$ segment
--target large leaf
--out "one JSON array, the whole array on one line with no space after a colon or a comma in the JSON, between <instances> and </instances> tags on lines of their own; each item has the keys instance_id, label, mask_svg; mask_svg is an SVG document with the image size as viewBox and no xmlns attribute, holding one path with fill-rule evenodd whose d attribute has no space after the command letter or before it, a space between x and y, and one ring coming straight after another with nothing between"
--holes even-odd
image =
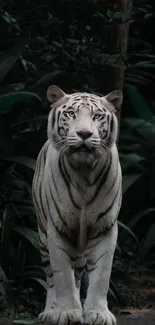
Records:
<instances>
[{"instance_id":1,"label":"large leaf","mask_svg":"<svg viewBox=\"0 0 155 325\"><path fill-rule=\"evenodd\" d=\"M37 89L41 87L43 87L41 88L45 87L47 88L50 84L54 82L55 84L55 80L57 76L61 75L63 71L61 70L55 70L55 71L45 74L42 78L37 81L35 85L31 86L31 88L32 90Z\"/></svg>"},{"instance_id":2,"label":"large leaf","mask_svg":"<svg viewBox=\"0 0 155 325\"><path fill-rule=\"evenodd\" d=\"M129 118L123 118L121 121L121 128L122 132L125 131L125 133L128 127L128 132L134 132L132 131L136 129L140 126L142 126L147 122L144 119L131 117Z\"/></svg>"},{"instance_id":3,"label":"large leaf","mask_svg":"<svg viewBox=\"0 0 155 325\"><path fill-rule=\"evenodd\" d=\"M22 156L12 156L14 157L6 158L4 157L0 158L0 160L8 161L20 164L33 170L34 171L35 171L35 167L36 163L34 159L28 157Z\"/></svg>"},{"instance_id":4,"label":"large leaf","mask_svg":"<svg viewBox=\"0 0 155 325\"><path fill-rule=\"evenodd\" d=\"M48 115L41 115L43 116L39 116L29 119L27 119L23 120L11 125L11 129L12 128L23 125L24 124L28 124L31 123L32 125L34 121L34 123L36 122L45 121L47 124Z\"/></svg>"},{"instance_id":5,"label":"large leaf","mask_svg":"<svg viewBox=\"0 0 155 325\"><path fill-rule=\"evenodd\" d=\"M122 189L123 196L137 181L137 180L143 176L143 174L139 173L141 174L127 174L123 176Z\"/></svg>"},{"instance_id":6,"label":"large leaf","mask_svg":"<svg viewBox=\"0 0 155 325\"><path fill-rule=\"evenodd\" d=\"M26 266L24 267L23 278L26 279L32 278L32 277L44 279L45 277L45 275L43 267L36 266L36 265L33 266L29 265L31 266Z\"/></svg>"},{"instance_id":7,"label":"large leaf","mask_svg":"<svg viewBox=\"0 0 155 325\"><path fill-rule=\"evenodd\" d=\"M139 133L141 138L144 139L146 140L144 141L147 141L148 146L151 147L155 147L155 123L153 119L152 122L146 121L143 125L139 125L138 129L137 127L137 132Z\"/></svg>"},{"instance_id":8,"label":"large leaf","mask_svg":"<svg viewBox=\"0 0 155 325\"><path fill-rule=\"evenodd\" d=\"M38 233L31 229L25 226L15 225L14 224L12 228L13 230L13 231L19 234L27 240L39 251L40 247L39 246L38 237Z\"/></svg>"},{"instance_id":9,"label":"large leaf","mask_svg":"<svg viewBox=\"0 0 155 325\"><path fill-rule=\"evenodd\" d=\"M28 41L28 38L23 38L4 55L6 56L1 57L0 60L0 82L2 81L7 74L11 69L18 59L23 51Z\"/></svg>"},{"instance_id":10,"label":"large leaf","mask_svg":"<svg viewBox=\"0 0 155 325\"><path fill-rule=\"evenodd\" d=\"M128 173L128 169L130 168L131 169L138 172L144 172L144 164L141 163L145 162L145 158L138 155L134 153L130 153L122 154L120 153L119 155L122 168L123 172L124 173Z\"/></svg>"},{"instance_id":11,"label":"large leaf","mask_svg":"<svg viewBox=\"0 0 155 325\"><path fill-rule=\"evenodd\" d=\"M26 320L20 319L22 320L13 320L13 323L16 324L27 325L31 325L38 322L36 321L38 320Z\"/></svg>"},{"instance_id":12,"label":"large leaf","mask_svg":"<svg viewBox=\"0 0 155 325\"><path fill-rule=\"evenodd\" d=\"M12 109L13 105L20 103L18 102L30 103L39 104L39 106L42 102L40 97L33 93L25 91L20 91L16 92L11 92L7 94L0 96L0 113L6 113L10 111Z\"/></svg>"},{"instance_id":13,"label":"large leaf","mask_svg":"<svg viewBox=\"0 0 155 325\"><path fill-rule=\"evenodd\" d=\"M127 84L125 84L125 88L130 99L130 101L133 107L140 118L146 120L150 120L154 117L153 116L152 112L149 106L145 101L143 97L139 92L136 86Z\"/></svg>"},{"instance_id":14,"label":"large leaf","mask_svg":"<svg viewBox=\"0 0 155 325\"><path fill-rule=\"evenodd\" d=\"M148 208L146 209L145 209L134 215L133 216L129 222L128 221L128 226L132 229L136 226L139 221L144 217L147 218L147 217L150 213L152 214L153 212L155 216L155 208Z\"/></svg>"},{"instance_id":15,"label":"large leaf","mask_svg":"<svg viewBox=\"0 0 155 325\"><path fill-rule=\"evenodd\" d=\"M139 242L137 238L130 228L124 224L122 222L118 221L118 225L128 233L136 242L139 247Z\"/></svg>"},{"instance_id":16,"label":"large leaf","mask_svg":"<svg viewBox=\"0 0 155 325\"><path fill-rule=\"evenodd\" d=\"M0 242L2 243L4 239L5 233L6 221L8 213L8 205L6 204L4 211L0 219L0 223L1 235Z\"/></svg>"},{"instance_id":17,"label":"large leaf","mask_svg":"<svg viewBox=\"0 0 155 325\"><path fill-rule=\"evenodd\" d=\"M46 281L45 281L42 279L34 277L29 277L29 279L37 281L43 288L47 291L48 286L47 285Z\"/></svg>"},{"instance_id":18,"label":"large leaf","mask_svg":"<svg viewBox=\"0 0 155 325\"><path fill-rule=\"evenodd\" d=\"M149 229L146 235L146 236L140 246L139 255L139 256L141 260L144 259L149 252L150 250L154 245L155 237L155 223L153 223L151 227Z\"/></svg>"},{"instance_id":19,"label":"large leaf","mask_svg":"<svg viewBox=\"0 0 155 325\"><path fill-rule=\"evenodd\" d=\"M3 282L5 286L6 284L7 286L8 281L6 276L1 266L0 268L0 282Z\"/></svg>"},{"instance_id":20,"label":"large leaf","mask_svg":"<svg viewBox=\"0 0 155 325\"><path fill-rule=\"evenodd\" d=\"M110 286L109 290L110 294L114 297L115 300L120 302L121 301L121 297L116 287L111 279L110 280Z\"/></svg>"}]
</instances>

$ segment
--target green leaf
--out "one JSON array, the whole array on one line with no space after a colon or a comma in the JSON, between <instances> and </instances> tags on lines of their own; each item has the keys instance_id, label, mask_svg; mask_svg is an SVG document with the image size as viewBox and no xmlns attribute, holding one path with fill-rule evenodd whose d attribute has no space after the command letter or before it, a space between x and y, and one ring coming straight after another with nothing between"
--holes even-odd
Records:
<instances>
[{"instance_id":1,"label":"green leaf","mask_svg":"<svg viewBox=\"0 0 155 325\"><path fill-rule=\"evenodd\" d=\"M6 220L8 213L8 205L6 205L2 216L2 221L0 225L1 231L1 244L3 242L4 238L5 229L6 225L5 222L6 224Z\"/></svg>"},{"instance_id":2,"label":"green leaf","mask_svg":"<svg viewBox=\"0 0 155 325\"><path fill-rule=\"evenodd\" d=\"M149 229L146 235L146 236L140 246L139 254L139 258L142 260L144 259L149 252L152 247L153 247L155 238L155 223L153 223L151 227Z\"/></svg>"},{"instance_id":3,"label":"green leaf","mask_svg":"<svg viewBox=\"0 0 155 325\"><path fill-rule=\"evenodd\" d=\"M154 68L155 70L155 60L151 60L147 61L142 61L135 64L130 67L133 68L133 69L138 67L144 69L145 68L149 69L147 68L152 68L150 69Z\"/></svg>"},{"instance_id":4,"label":"green leaf","mask_svg":"<svg viewBox=\"0 0 155 325\"><path fill-rule=\"evenodd\" d=\"M116 249L116 251L117 249L119 253L122 254L122 250L120 246L119 246L117 242Z\"/></svg>"},{"instance_id":5,"label":"green leaf","mask_svg":"<svg viewBox=\"0 0 155 325\"><path fill-rule=\"evenodd\" d=\"M25 320L21 319L23 320L13 320L13 323L16 324L20 324L23 325L21 324L26 325L30 325L36 323L36 320Z\"/></svg>"},{"instance_id":6,"label":"green leaf","mask_svg":"<svg viewBox=\"0 0 155 325\"><path fill-rule=\"evenodd\" d=\"M126 154L119 153L120 161L122 169L123 176L125 174L131 173L129 172L133 170L135 171L133 172L141 173L145 172L145 166L144 162L146 161L145 158L138 155L134 153L124 153ZM134 145L132 145L132 149L134 152ZM123 147L127 150L127 146ZM137 149L137 144L136 146L136 151Z\"/></svg>"},{"instance_id":7,"label":"green leaf","mask_svg":"<svg viewBox=\"0 0 155 325\"><path fill-rule=\"evenodd\" d=\"M136 242L139 247L139 242L136 236L129 227L122 223L123 222L118 221L118 225L122 228L130 235L131 235L131 236Z\"/></svg>"},{"instance_id":8,"label":"green leaf","mask_svg":"<svg viewBox=\"0 0 155 325\"><path fill-rule=\"evenodd\" d=\"M127 174L123 176L122 186L122 190L123 196L133 185L133 183L134 185L136 181L144 175L140 173L141 174Z\"/></svg>"},{"instance_id":9,"label":"green leaf","mask_svg":"<svg viewBox=\"0 0 155 325\"><path fill-rule=\"evenodd\" d=\"M137 118L131 117L133 118L123 118L121 122L121 129L124 129L126 132L126 128L128 128L131 133L134 129L137 129L137 127L142 126L147 122L143 119Z\"/></svg>"},{"instance_id":10,"label":"green leaf","mask_svg":"<svg viewBox=\"0 0 155 325\"><path fill-rule=\"evenodd\" d=\"M36 118L27 119L23 120L11 125L11 129L12 128L23 125L23 124L27 124L31 123L32 124L34 122L42 121L46 121L47 124L48 115L41 115L43 116L34 117Z\"/></svg>"},{"instance_id":11,"label":"green leaf","mask_svg":"<svg viewBox=\"0 0 155 325\"><path fill-rule=\"evenodd\" d=\"M110 286L109 291L112 295L116 301L120 301L121 299L120 295L116 287L111 279L110 280Z\"/></svg>"},{"instance_id":12,"label":"green leaf","mask_svg":"<svg viewBox=\"0 0 155 325\"><path fill-rule=\"evenodd\" d=\"M2 295L4 298L6 295L6 291L2 283L0 283L0 297Z\"/></svg>"},{"instance_id":13,"label":"green leaf","mask_svg":"<svg viewBox=\"0 0 155 325\"><path fill-rule=\"evenodd\" d=\"M29 277L29 279L37 281L47 292L47 290L48 287L46 281L43 280L39 278L33 277Z\"/></svg>"},{"instance_id":14,"label":"green leaf","mask_svg":"<svg viewBox=\"0 0 155 325\"><path fill-rule=\"evenodd\" d=\"M140 138L139 135L137 136L131 134L130 135L129 130L127 134L124 134L124 132L120 132L119 141L120 146L121 144L121 142L129 142L127 143L131 142L129 143L133 142L137 144L139 143L145 145L146 145L146 141L145 140ZM130 147L130 148L132 152L132 147Z\"/></svg>"},{"instance_id":15,"label":"green leaf","mask_svg":"<svg viewBox=\"0 0 155 325\"><path fill-rule=\"evenodd\" d=\"M22 156L14 156L10 158L0 158L0 160L8 161L20 164L33 170L34 172L35 170L36 163L34 159L28 157Z\"/></svg>"},{"instance_id":16,"label":"green leaf","mask_svg":"<svg viewBox=\"0 0 155 325\"><path fill-rule=\"evenodd\" d=\"M35 231L25 226L15 225L13 225L12 228L13 231L19 234L31 243L36 249L37 250L39 251L40 249L38 239L38 233Z\"/></svg>"},{"instance_id":17,"label":"green leaf","mask_svg":"<svg viewBox=\"0 0 155 325\"><path fill-rule=\"evenodd\" d=\"M36 84L32 86L31 87L30 89L32 90L37 89L41 87L43 87L41 88L45 87L47 88L51 83L55 82L55 80L58 76L62 74L64 72L61 70L56 70L50 73L45 74L42 78L38 80Z\"/></svg>"},{"instance_id":18,"label":"green leaf","mask_svg":"<svg viewBox=\"0 0 155 325\"><path fill-rule=\"evenodd\" d=\"M20 103L18 102L31 103L38 104L40 105L42 103L41 98L37 95L33 93L26 91L20 91L16 92L11 92L7 94L0 96L0 113L8 113L12 109L13 105Z\"/></svg>"},{"instance_id":19,"label":"green leaf","mask_svg":"<svg viewBox=\"0 0 155 325\"><path fill-rule=\"evenodd\" d=\"M139 133L141 138L145 139L147 141L147 145L150 147L154 147L155 143L155 124L153 120L152 122L146 121L143 125L139 125L138 129L137 127L137 132Z\"/></svg>"},{"instance_id":20,"label":"green leaf","mask_svg":"<svg viewBox=\"0 0 155 325\"><path fill-rule=\"evenodd\" d=\"M8 282L7 278L1 266L0 268L0 282L2 282L6 285Z\"/></svg>"},{"instance_id":21,"label":"green leaf","mask_svg":"<svg viewBox=\"0 0 155 325\"><path fill-rule=\"evenodd\" d=\"M23 38L7 52L4 56L0 58L0 82L2 81L7 74L11 69L18 59L23 51L28 41L28 38Z\"/></svg>"},{"instance_id":22,"label":"green leaf","mask_svg":"<svg viewBox=\"0 0 155 325\"><path fill-rule=\"evenodd\" d=\"M148 208L146 209L145 209L134 215L133 216L129 222L128 221L128 225L132 230L142 218L145 217L147 218L147 215L151 213L154 213L155 215L155 208Z\"/></svg>"},{"instance_id":23,"label":"green leaf","mask_svg":"<svg viewBox=\"0 0 155 325\"><path fill-rule=\"evenodd\" d=\"M152 112L150 108L145 101L142 95L138 92L137 87L133 85L125 84L125 88L128 95L131 103L136 112L141 119L147 120L151 120L153 117L153 116Z\"/></svg>"},{"instance_id":24,"label":"green leaf","mask_svg":"<svg viewBox=\"0 0 155 325\"><path fill-rule=\"evenodd\" d=\"M28 279L33 277L35 278L39 278L44 279L45 275L43 267L35 266L33 266L29 265L31 266L25 266L24 268L23 277L24 279Z\"/></svg>"},{"instance_id":25,"label":"green leaf","mask_svg":"<svg viewBox=\"0 0 155 325\"><path fill-rule=\"evenodd\" d=\"M143 80L136 80L134 75L134 77L126 76L125 79L124 86L131 84L130 85L132 84L138 86L136 87L141 86L146 86L146 82L147 83L145 79L145 81Z\"/></svg>"}]
</instances>

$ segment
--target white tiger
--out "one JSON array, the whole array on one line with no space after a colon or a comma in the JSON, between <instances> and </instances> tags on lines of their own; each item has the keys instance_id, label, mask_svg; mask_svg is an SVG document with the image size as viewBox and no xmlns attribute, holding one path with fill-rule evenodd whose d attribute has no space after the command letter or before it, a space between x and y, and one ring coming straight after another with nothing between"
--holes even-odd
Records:
<instances>
[{"instance_id":1,"label":"white tiger","mask_svg":"<svg viewBox=\"0 0 155 325\"><path fill-rule=\"evenodd\" d=\"M39 321L48 321L55 325L66 325L70 323L84 323L90 325L113 325L117 323L113 314L109 311L107 303L107 296L114 252L117 240L117 217L120 209L122 197L122 178L116 142L118 127L115 113L122 102L122 93L116 90L103 97L87 93L75 93L68 95L56 86L50 86L47 91L47 97L51 104L51 109L48 120L48 139L38 155L32 190L35 209L37 214L39 238L42 260L46 275L48 287L45 310L39 316ZM82 309L79 293L82 270L87 265L89 281L87 296Z\"/></svg>"}]
</instances>

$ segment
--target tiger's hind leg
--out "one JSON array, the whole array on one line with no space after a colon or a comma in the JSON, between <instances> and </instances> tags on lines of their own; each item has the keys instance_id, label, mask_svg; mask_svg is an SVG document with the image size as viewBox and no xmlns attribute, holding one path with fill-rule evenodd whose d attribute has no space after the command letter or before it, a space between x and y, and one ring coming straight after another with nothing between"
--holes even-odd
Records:
<instances>
[{"instance_id":1,"label":"tiger's hind leg","mask_svg":"<svg viewBox=\"0 0 155 325\"><path fill-rule=\"evenodd\" d=\"M47 238L42 232L42 234L39 238L41 254L41 257L45 273L46 276L47 288L46 303L44 311L40 313L38 317L39 321L49 320L48 319L48 315L50 314L51 308L52 310L55 306L56 302L56 297L54 285L53 280L53 274L50 263L49 252L47 246Z\"/></svg>"}]
</instances>

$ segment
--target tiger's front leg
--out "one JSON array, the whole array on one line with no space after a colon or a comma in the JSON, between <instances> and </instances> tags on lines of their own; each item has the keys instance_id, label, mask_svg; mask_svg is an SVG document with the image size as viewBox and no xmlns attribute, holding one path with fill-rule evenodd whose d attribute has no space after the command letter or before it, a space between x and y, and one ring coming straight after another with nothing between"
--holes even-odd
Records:
<instances>
[{"instance_id":1,"label":"tiger's front leg","mask_svg":"<svg viewBox=\"0 0 155 325\"><path fill-rule=\"evenodd\" d=\"M55 228L52 233L48 232L48 246L49 250L51 267L53 272L53 278L54 286L56 294L56 304L55 308L51 309L50 316L48 312L48 321L55 325L67 325L68 322L73 324L78 323L83 323L83 315L82 308L75 282L74 269L72 266L73 262L72 256L75 256L72 248L57 231Z\"/></svg>"},{"instance_id":2,"label":"tiger's front leg","mask_svg":"<svg viewBox=\"0 0 155 325\"><path fill-rule=\"evenodd\" d=\"M113 257L116 245L118 231L117 221L112 228L104 235L92 240L88 243L87 254L87 262L89 281L87 296L84 306L84 316L85 324L94 325L116 325L116 320L113 314L109 310L107 304L107 295L109 287L109 282L111 273Z\"/></svg>"}]
</instances>

